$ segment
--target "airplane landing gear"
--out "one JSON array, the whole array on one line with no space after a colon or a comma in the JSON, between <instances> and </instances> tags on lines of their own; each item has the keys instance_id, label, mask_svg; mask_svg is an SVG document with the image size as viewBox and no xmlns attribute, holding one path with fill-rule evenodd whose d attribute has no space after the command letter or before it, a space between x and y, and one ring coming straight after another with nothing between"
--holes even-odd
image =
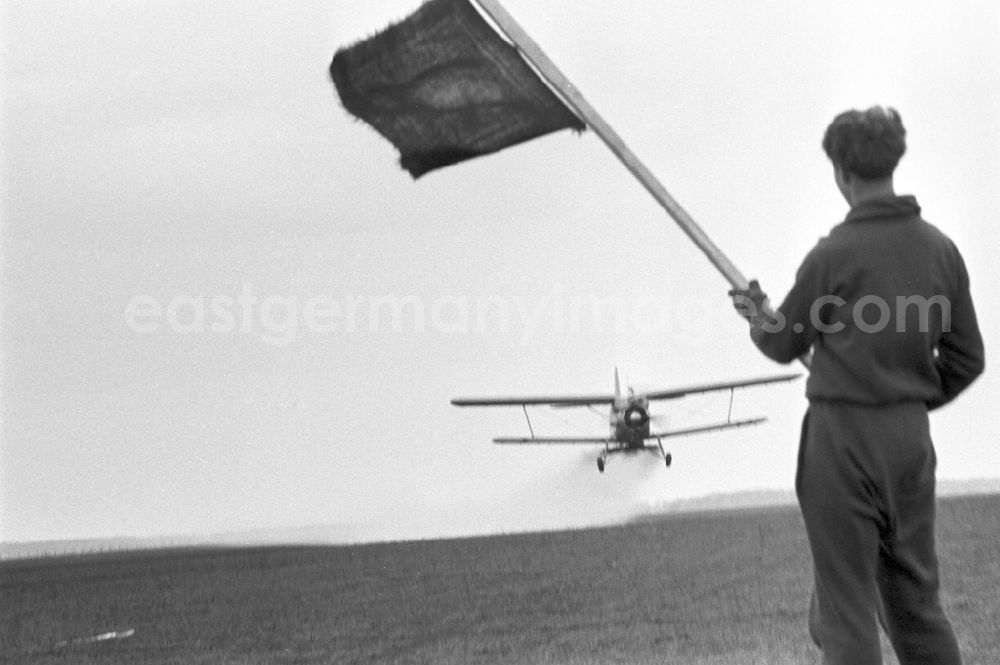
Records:
<instances>
[{"instance_id":1,"label":"airplane landing gear","mask_svg":"<svg viewBox=\"0 0 1000 665\"><path fill-rule=\"evenodd\" d=\"M657 439L657 443L661 454L664 460L666 467L669 468L672 462L672 454L665 451L662 445L662 440Z\"/></svg>"},{"instance_id":2,"label":"airplane landing gear","mask_svg":"<svg viewBox=\"0 0 1000 665\"><path fill-rule=\"evenodd\" d=\"M605 448L602 452L597 459L597 465L599 472L603 473L605 469L605 466L609 452L608 444L605 444Z\"/></svg>"}]
</instances>

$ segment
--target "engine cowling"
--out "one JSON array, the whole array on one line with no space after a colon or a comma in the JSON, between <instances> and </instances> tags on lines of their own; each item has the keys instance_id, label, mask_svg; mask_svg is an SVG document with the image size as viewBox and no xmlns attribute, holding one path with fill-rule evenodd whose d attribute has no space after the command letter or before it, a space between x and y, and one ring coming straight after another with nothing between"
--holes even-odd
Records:
<instances>
[{"instance_id":1,"label":"engine cowling","mask_svg":"<svg viewBox=\"0 0 1000 665\"><path fill-rule=\"evenodd\" d=\"M643 407L634 404L627 408L622 415L622 421L628 428L633 430L641 428L647 425L650 419L649 415Z\"/></svg>"}]
</instances>

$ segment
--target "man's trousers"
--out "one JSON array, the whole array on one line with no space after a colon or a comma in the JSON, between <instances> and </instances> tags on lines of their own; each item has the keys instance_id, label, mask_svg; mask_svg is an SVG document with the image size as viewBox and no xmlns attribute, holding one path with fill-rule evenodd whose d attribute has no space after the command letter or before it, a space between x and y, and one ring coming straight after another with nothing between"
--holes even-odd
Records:
<instances>
[{"instance_id":1,"label":"man's trousers","mask_svg":"<svg viewBox=\"0 0 1000 665\"><path fill-rule=\"evenodd\" d=\"M822 650L824 665L871 665L882 663L876 616L880 618L902 665L958 665L961 661L955 637L940 604L938 566L935 545L935 453L930 436L927 409L921 402L877 407L819 400L811 402L803 423L796 482L796 489L813 557L815 579L809 626L811 635Z\"/></svg>"}]
</instances>

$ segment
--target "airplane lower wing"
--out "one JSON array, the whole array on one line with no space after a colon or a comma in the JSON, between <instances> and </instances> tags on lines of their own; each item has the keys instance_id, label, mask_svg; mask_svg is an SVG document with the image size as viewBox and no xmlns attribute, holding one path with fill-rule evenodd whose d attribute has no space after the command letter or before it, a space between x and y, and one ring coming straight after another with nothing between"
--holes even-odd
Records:
<instances>
[{"instance_id":1,"label":"airplane lower wing","mask_svg":"<svg viewBox=\"0 0 1000 665\"><path fill-rule=\"evenodd\" d=\"M645 440L652 441L664 438L674 437L706 432L737 428L759 424L767 420L763 417L749 419L732 421L710 425L662 432L651 433Z\"/></svg>"},{"instance_id":2,"label":"airplane lower wing","mask_svg":"<svg viewBox=\"0 0 1000 665\"><path fill-rule=\"evenodd\" d=\"M491 406L514 406L545 405L561 407L602 405L615 403L615 396L611 394L601 395L581 395L547 396L501 397L491 398L456 398L451 400L452 405L461 407L470 406L486 407Z\"/></svg>"},{"instance_id":3,"label":"airplane lower wing","mask_svg":"<svg viewBox=\"0 0 1000 665\"><path fill-rule=\"evenodd\" d=\"M493 439L493 443L507 445L528 445L532 444L553 445L572 445L617 444L622 443L615 439L607 437L594 437L585 436L581 437L498 437ZM655 441L659 439L737 428L759 424L767 420L763 417L754 418L662 432L654 432L644 439L648 441Z\"/></svg>"},{"instance_id":4,"label":"airplane lower wing","mask_svg":"<svg viewBox=\"0 0 1000 665\"><path fill-rule=\"evenodd\" d=\"M615 443L615 440L607 437L546 437L542 438L522 437L499 437L493 439L493 443L500 444L578 444L582 445L601 444L608 444Z\"/></svg>"}]
</instances>

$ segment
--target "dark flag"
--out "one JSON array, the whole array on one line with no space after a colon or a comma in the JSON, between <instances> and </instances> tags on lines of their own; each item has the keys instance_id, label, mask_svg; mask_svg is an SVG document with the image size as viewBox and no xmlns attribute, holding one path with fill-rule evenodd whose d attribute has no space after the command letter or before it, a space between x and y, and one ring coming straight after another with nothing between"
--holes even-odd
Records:
<instances>
[{"instance_id":1,"label":"dark flag","mask_svg":"<svg viewBox=\"0 0 1000 665\"><path fill-rule=\"evenodd\" d=\"M567 127L582 132L585 126L545 84L511 44L504 40L467 0L429 0L407 18L361 43L336 51L329 71L345 109L371 125L400 151L400 164L415 178L431 170L485 154Z\"/></svg>"}]
</instances>

